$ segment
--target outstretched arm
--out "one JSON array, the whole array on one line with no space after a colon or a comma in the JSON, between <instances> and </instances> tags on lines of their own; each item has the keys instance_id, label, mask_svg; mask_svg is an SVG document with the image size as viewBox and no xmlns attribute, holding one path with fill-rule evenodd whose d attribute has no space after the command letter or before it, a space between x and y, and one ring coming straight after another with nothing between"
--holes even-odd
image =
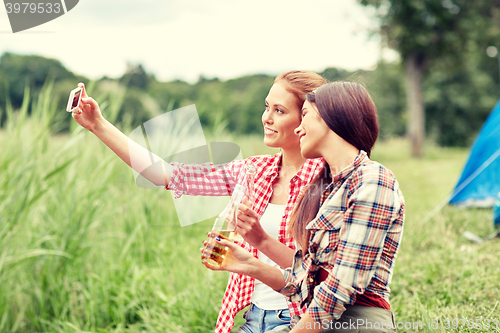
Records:
<instances>
[{"instance_id":1,"label":"outstretched arm","mask_svg":"<svg viewBox=\"0 0 500 333\"><path fill-rule=\"evenodd\" d=\"M103 117L98 104L93 98L88 96L83 83L79 83L79 87L83 89L82 99L77 109L72 114L73 117L80 125L93 133L128 165L154 184L158 186L167 186L172 172L173 168L170 164L163 161L160 157L133 141ZM130 161L133 156L134 164Z\"/></svg>"}]
</instances>

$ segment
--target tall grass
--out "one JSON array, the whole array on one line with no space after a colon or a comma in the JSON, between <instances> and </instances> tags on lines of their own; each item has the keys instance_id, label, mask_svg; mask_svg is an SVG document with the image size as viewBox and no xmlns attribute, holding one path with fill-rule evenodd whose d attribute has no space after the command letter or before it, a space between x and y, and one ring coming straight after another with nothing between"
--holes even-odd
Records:
<instances>
[{"instance_id":1,"label":"tall grass","mask_svg":"<svg viewBox=\"0 0 500 333\"><path fill-rule=\"evenodd\" d=\"M210 332L214 327L228 274L209 271L201 263L199 250L206 233L211 228L212 220L180 228L170 194L160 190L146 190L135 185L131 170L93 135L74 126L71 135L51 136L54 123L71 115L56 109L56 101L51 100L51 86L49 82L35 102L31 104L28 90L21 110L6 109L7 123L0 136L0 332ZM372 157L388 167L396 174L405 196L407 208L404 236L392 285L392 306L398 322L409 322L463 318L474 319L499 318L500 242L495 240L478 245L471 243L460 235L465 230L484 236L492 231L491 210L462 210L447 206L423 225L422 220L452 189L467 155L467 150L428 147L426 159L410 159L405 141L392 140L378 144ZM244 156L274 151L263 146L261 138L249 137L233 137L234 142L240 145ZM106 111L106 102L101 102L104 112L113 113L122 96L117 94L113 103L115 109ZM27 116L28 106L32 104L32 117ZM425 326L423 331L434 331Z\"/></svg>"},{"instance_id":2,"label":"tall grass","mask_svg":"<svg viewBox=\"0 0 500 333\"><path fill-rule=\"evenodd\" d=\"M201 264L199 250L206 231L210 229L211 221L180 229L169 193L162 191L150 191L139 188L134 184L131 171L90 133L76 129L71 136L50 136L50 126L56 113L71 116L63 111L54 109L55 103L48 103L51 93L49 85L34 104L33 117L26 117L27 109L11 111L5 131L1 132L0 179L0 332L54 332L85 331L115 332L128 331L205 332L213 326L227 275L208 272Z\"/></svg>"},{"instance_id":3,"label":"tall grass","mask_svg":"<svg viewBox=\"0 0 500 333\"><path fill-rule=\"evenodd\" d=\"M396 263L396 268L393 280L391 305L396 314L396 320L402 323L424 322L424 331L448 332L444 328L445 320L461 320L458 331L467 332L483 331L487 332L500 331L499 329L471 328L466 324L463 328L464 319L483 322L487 319L500 320L500 241L496 239L479 245L472 243L461 235L465 230L485 237L493 232L492 209L461 209L451 206L446 206L427 221L427 214L452 192L469 152L463 149L441 148L428 144L425 159L410 158L407 142L392 140L391 142L378 145L374 151L373 158L390 168L397 177L405 196L406 216L402 245ZM440 323L437 330L429 329L428 323L437 321Z\"/></svg>"}]
</instances>

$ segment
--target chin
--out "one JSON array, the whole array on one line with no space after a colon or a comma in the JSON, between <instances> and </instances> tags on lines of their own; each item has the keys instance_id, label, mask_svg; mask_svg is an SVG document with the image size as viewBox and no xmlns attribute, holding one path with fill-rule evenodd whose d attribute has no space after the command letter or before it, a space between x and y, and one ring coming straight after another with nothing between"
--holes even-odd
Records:
<instances>
[{"instance_id":1,"label":"chin","mask_svg":"<svg viewBox=\"0 0 500 333\"><path fill-rule=\"evenodd\" d=\"M305 148L301 148L301 154L304 158L309 159L311 159L320 157L322 156L316 153L311 150L309 150Z\"/></svg>"},{"instance_id":2,"label":"chin","mask_svg":"<svg viewBox=\"0 0 500 333\"><path fill-rule=\"evenodd\" d=\"M280 146L276 144L277 143L272 140L270 140L265 137L263 141L263 143L267 146L271 148L280 148Z\"/></svg>"}]
</instances>

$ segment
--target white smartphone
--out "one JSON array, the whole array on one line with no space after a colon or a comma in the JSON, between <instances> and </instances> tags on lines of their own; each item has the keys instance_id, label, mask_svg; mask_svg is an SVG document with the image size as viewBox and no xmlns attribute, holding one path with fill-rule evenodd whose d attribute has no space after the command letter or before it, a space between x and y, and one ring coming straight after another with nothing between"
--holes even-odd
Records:
<instances>
[{"instance_id":1,"label":"white smartphone","mask_svg":"<svg viewBox=\"0 0 500 333\"><path fill-rule=\"evenodd\" d=\"M69 97L66 110L67 112L71 112L77 108L81 100L82 94L82 89L81 87L77 87L71 91Z\"/></svg>"}]
</instances>

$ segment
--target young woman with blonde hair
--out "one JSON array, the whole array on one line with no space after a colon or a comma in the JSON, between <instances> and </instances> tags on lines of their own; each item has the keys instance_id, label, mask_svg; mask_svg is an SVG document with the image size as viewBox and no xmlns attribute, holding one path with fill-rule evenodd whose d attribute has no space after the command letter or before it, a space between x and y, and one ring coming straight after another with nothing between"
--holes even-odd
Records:
<instances>
[{"instance_id":1,"label":"young woman with blonde hair","mask_svg":"<svg viewBox=\"0 0 500 333\"><path fill-rule=\"evenodd\" d=\"M320 75L307 71L290 71L277 76L266 98L262 121L264 129L264 143L269 147L280 148L280 152L274 155L263 155L250 157L242 161L234 161L220 168L210 165L182 164L178 163L164 164L166 170L149 168L149 174L141 174L157 185L166 185L167 189L175 191L176 194L225 196L230 195L239 173L245 170L245 164L253 163L257 168L254 186L255 190L252 208L261 219L247 224L240 224L237 230L245 239L244 248L262 261L277 267L289 267L292 263L295 246L293 240L286 232L292 211L301 188L307 185L319 172L323 166L323 159L305 159L300 153L299 138L293 133L301 120L301 108L306 95L326 82ZM239 332L253 333L279 329L289 324L291 316L304 313L299 303L287 303L286 298L260 282L248 276L234 273L230 276L216 326L216 332L229 333L234 325L234 317L242 309L250 305L246 315L247 322L240 328ZM129 141L128 137L103 118L97 103L84 92L80 107L73 112L74 119L81 125L91 131L131 167L131 152L145 158L149 164L150 154L141 147ZM257 248L274 253L267 258ZM145 167L139 167L137 171L141 172ZM134 163L134 167L138 167L138 163Z\"/></svg>"}]
</instances>

